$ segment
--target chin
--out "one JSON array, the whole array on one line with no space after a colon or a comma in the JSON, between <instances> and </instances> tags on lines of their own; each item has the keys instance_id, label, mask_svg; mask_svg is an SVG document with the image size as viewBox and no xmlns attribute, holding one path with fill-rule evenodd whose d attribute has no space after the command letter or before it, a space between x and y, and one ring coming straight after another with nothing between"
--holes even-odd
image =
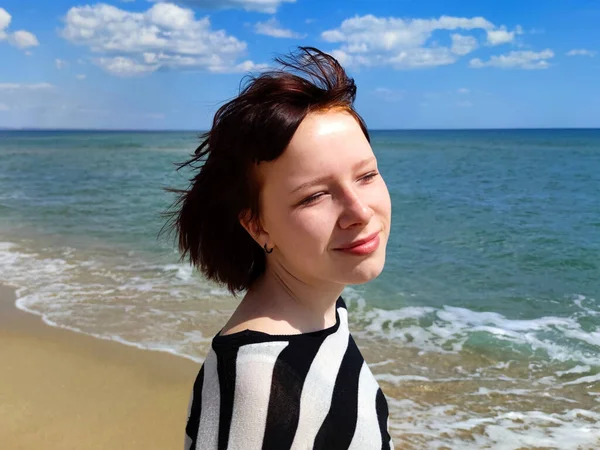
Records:
<instances>
[{"instance_id":1,"label":"chin","mask_svg":"<svg viewBox=\"0 0 600 450\"><path fill-rule=\"evenodd\" d=\"M378 255L366 259L357 264L344 274L345 279L344 283L353 285L366 283L378 277L383 270L385 262L385 254L380 256Z\"/></svg>"}]
</instances>

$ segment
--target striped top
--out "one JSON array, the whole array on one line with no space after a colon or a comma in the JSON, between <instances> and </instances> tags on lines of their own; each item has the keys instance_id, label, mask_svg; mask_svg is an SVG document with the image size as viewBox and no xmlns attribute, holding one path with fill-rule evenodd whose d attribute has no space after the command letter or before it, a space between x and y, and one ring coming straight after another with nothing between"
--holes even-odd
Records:
<instances>
[{"instance_id":1,"label":"striped top","mask_svg":"<svg viewBox=\"0 0 600 450\"><path fill-rule=\"evenodd\" d=\"M185 450L256 450L260 449L371 450L394 449L388 430L388 406L384 395L349 332L346 306L341 296L336 303L336 325L323 330L295 335L275 335L249 330L213 338L212 345L195 381L188 409L185 443Z\"/></svg>"}]
</instances>

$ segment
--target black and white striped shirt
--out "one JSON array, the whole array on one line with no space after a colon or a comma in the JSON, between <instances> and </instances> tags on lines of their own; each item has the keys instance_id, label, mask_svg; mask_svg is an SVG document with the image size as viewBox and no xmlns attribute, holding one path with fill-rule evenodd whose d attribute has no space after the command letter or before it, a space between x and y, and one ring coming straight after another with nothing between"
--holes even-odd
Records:
<instances>
[{"instance_id":1,"label":"black and white striped shirt","mask_svg":"<svg viewBox=\"0 0 600 450\"><path fill-rule=\"evenodd\" d=\"M384 394L372 374L349 332L346 306L341 296L336 303L336 324L332 327L314 332L295 335L272 335L248 329L234 334L214 337L211 348L194 384L189 406L185 440L185 450L256 450L260 449L371 450L394 449L388 430L388 406Z\"/></svg>"}]
</instances>

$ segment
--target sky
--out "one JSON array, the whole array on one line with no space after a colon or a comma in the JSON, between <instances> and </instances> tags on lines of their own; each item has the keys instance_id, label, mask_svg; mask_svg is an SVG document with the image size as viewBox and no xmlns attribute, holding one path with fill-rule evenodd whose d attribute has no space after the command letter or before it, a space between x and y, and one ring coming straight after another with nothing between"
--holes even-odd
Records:
<instances>
[{"instance_id":1,"label":"sky","mask_svg":"<svg viewBox=\"0 0 600 450\"><path fill-rule=\"evenodd\" d=\"M206 130L219 106L237 94L245 75L273 67L273 58L302 46L314 46L336 57L358 86L356 108L371 129L430 129L600 127L600 0L510 0L498 1L392 0L111 0L99 3L82 0L0 0L0 127L21 128Z\"/></svg>"}]
</instances>

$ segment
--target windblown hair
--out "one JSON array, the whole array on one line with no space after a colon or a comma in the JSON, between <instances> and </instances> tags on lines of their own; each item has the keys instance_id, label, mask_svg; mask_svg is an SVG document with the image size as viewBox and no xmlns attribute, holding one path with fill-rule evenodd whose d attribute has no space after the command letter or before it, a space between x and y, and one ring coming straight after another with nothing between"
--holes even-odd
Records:
<instances>
[{"instance_id":1,"label":"windblown hair","mask_svg":"<svg viewBox=\"0 0 600 450\"><path fill-rule=\"evenodd\" d=\"M165 214L170 220L164 225L176 233L181 260L188 258L207 278L226 285L232 294L247 289L264 273L266 265L265 253L239 222L241 217L248 217L250 221L258 221L260 210L260 184L254 169L258 163L276 160L285 150L303 119L310 113L338 109L345 110L355 118L369 141L369 136L365 123L353 107L356 94L356 85L335 58L313 47L299 47L295 53L275 58L280 68L249 77L246 85L241 87L239 95L219 108L214 117L211 129L201 136L201 143L190 160L179 165L177 170L187 167L195 171L187 190L167 189L178 194L178 198Z\"/></svg>"}]
</instances>

